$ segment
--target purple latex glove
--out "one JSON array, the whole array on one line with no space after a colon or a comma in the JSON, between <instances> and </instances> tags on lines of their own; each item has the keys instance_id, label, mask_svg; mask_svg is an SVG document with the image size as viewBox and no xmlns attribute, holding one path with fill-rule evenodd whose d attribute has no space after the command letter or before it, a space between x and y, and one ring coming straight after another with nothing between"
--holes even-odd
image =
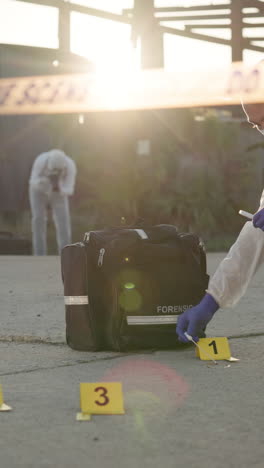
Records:
<instances>
[{"instance_id":1,"label":"purple latex glove","mask_svg":"<svg viewBox=\"0 0 264 468\"><path fill-rule=\"evenodd\" d=\"M186 332L191 336L196 343L199 339L199 337L204 336L204 331L207 325L212 318L214 314L219 308L219 306L210 294L207 293L203 298L199 304L187 310L182 314L179 317L176 329L178 336L179 341L185 343L189 343L188 338L183 334Z\"/></svg>"},{"instance_id":2,"label":"purple latex glove","mask_svg":"<svg viewBox=\"0 0 264 468\"><path fill-rule=\"evenodd\" d=\"M253 216L253 220L252 220L254 227L259 228L263 231L264 231L264 208L259 211Z\"/></svg>"}]
</instances>

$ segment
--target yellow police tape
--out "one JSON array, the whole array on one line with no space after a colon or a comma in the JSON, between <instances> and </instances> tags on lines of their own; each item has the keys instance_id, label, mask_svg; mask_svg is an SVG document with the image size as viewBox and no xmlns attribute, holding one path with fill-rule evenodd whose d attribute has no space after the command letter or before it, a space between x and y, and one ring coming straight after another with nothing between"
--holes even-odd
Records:
<instances>
[{"instance_id":1,"label":"yellow police tape","mask_svg":"<svg viewBox=\"0 0 264 468\"><path fill-rule=\"evenodd\" d=\"M240 104L242 98L245 103L263 102L264 94L264 62L260 63L253 67L240 63L234 63L224 69L205 69L201 71L186 71L180 69L176 72L166 72L162 70L146 70L135 73L114 75L108 74L101 77L95 73L83 74L38 76L0 79L0 114L14 114L59 113L124 110L187 107Z\"/></svg>"}]
</instances>

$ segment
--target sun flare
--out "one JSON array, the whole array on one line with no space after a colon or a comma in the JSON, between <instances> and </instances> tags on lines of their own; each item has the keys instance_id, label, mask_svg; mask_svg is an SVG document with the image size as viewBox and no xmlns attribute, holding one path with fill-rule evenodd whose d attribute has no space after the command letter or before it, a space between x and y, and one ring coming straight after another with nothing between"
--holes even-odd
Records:
<instances>
[{"instance_id":1,"label":"sun flare","mask_svg":"<svg viewBox=\"0 0 264 468\"><path fill-rule=\"evenodd\" d=\"M135 48L131 41L131 33L130 26L125 24L119 24L112 21L74 14L72 18L72 24L74 32L71 47L72 51L85 57L93 63L97 72L101 74L111 74L111 76L120 72L124 73L139 70L140 68L140 52L139 47Z\"/></svg>"}]
</instances>

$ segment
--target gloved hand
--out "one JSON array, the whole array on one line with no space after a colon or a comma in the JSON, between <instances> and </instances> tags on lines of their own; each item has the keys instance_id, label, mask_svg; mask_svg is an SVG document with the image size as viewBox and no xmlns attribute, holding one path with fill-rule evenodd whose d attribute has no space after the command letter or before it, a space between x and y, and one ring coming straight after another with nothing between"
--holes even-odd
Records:
<instances>
[{"instance_id":1,"label":"gloved hand","mask_svg":"<svg viewBox=\"0 0 264 468\"><path fill-rule=\"evenodd\" d=\"M179 317L176 329L178 336L179 341L185 343L189 343L188 338L183 334L186 332L191 336L196 343L199 339L199 337L203 336L205 328L209 322L212 318L214 314L219 308L219 306L210 294L206 293L205 295L199 304L187 310L182 314Z\"/></svg>"},{"instance_id":2,"label":"gloved hand","mask_svg":"<svg viewBox=\"0 0 264 468\"><path fill-rule=\"evenodd\" d=\"M259 211L253 216L253 220L252 220L254 227L259 228L263 231L264 231L264 208Z\"/></svg>"}]
</instances>

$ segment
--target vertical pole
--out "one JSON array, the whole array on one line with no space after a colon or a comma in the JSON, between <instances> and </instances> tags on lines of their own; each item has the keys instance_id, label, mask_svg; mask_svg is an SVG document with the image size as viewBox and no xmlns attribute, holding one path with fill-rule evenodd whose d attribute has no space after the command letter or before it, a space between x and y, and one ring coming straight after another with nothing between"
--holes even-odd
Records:
<instances>
[{"instance_id":1,"label":"vertical pole","mask_svg":"<svg viewBox=\"0 0 264 468\"><path fill-rule=\"evenodd\" d=\"M70 11L69 4L63 2L61 6L59 8L58 31L59 45L59 50L62 51L66 52L70 52Z\"/></svg>"},{"instance_id":2,"label":"vertical pole","mask_svg":"<svg viewBox=\"0 0 264 468\"><path fill-rule=\"evenodd\" d=\"M142 68L163 68L164 64L163 39L163 34L159 28L159 23L154 14L155 9L154 6L154 0L134 0L134 6L132 30L132 36L135 42L139 37L141 44L141 64Z\"/></svg>"},{"instance_id":3,"label":"vertical pole","mask_svg":"<svg viewBox=\"0 0 264 468\"><path fill-rule=\"evenodd\" d=\"M242 0L232 0L230 5L231 9L231 36L232 58L232 62L243 61L243 21L242 4Z\"/></svg>"}]
</instances>

